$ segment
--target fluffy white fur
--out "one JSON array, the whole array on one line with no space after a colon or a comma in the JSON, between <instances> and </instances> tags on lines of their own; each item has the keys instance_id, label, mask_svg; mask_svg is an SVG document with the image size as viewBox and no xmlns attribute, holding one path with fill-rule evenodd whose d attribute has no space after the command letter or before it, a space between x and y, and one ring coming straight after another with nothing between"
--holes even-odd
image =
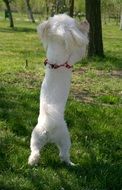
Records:
<instances>
[{"instance_id":1,"label":"fluffy white fur","mask_svg":"<svg viewBox=\"0 0 122 190\"><path fill-rule=\"evenodd\" d=\"M49 142L55 143L59 149L60 154L59 155L62 161L63 161L70 165L74 165L70 160L70 152L69 154L71 143L70 138L66 123L64 119L64 115L65 105L68 97L70 85L72 70L65 67L61 67L57 69L53 69L46 65L46 70L45 77L43 81L41 89L40 102L40 111L37 124L32 133L30 146L31 148L31 154L28 161L29 165L33 165L38 163L40 151L45 144ZM86 22L79 24L72 18L64 14L56 15L50 18L46 21L39 25L37 30L40 38L46 51L46 55L49 63L58 65L63 64L67 61L71 65L82 59L86 54L86 48L88 44L88 38L89 24Z\"/></svg>"}]
</instances>

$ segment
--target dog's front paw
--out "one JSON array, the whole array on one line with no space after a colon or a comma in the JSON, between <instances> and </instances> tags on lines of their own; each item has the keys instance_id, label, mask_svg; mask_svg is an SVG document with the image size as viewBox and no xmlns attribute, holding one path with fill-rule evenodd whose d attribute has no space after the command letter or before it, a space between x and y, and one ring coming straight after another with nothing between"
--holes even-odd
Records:
<instances>
[{"instance_id":1,"label":"dog's front paw","mask_svg":"<svg viewBox=\"0 0 122 190\"><path fill-rule=\"evenodd\" d=\"M39 159L39 154L37 152L36 154L32 154L29 156L28 163L29 165L34 166L35 164L35 167L38 163Z\"/></svg>"}]
</instances>

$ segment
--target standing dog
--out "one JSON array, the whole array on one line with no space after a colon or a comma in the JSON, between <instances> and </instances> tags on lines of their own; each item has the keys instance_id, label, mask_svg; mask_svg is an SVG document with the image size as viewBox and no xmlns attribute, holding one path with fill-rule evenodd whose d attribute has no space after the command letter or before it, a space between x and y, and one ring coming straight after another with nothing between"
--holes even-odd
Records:
<instances>
[{"instance_id":1,"label":"standing dog","mask_svg":"<svg viewBox=\"0 0 122 190\"><path fill-rule=\"evenodd\" d=\"M47 60L46 58L45 63L46 70L45 77L43 81L41 89L40 102L40 111L37 124L32 133L30 146L31 148L31 154L28 161L29 165L34 165L38 163L40 150L46 143L50 142L55 143L59 149L60 153L59 155L62 161L66 162L69 166L74 164L70 161L70 152L69 154L71 143L70 138L66 123L64 119L64 115L65 105L68 97L70 85L73 64L85 57L86 53L86 48L88 44L88 37L89 25L86 21L80 24L79 24L72 18L64 14L60 14L50 18L46 21L39 25L37 31L38 29L39 36L43 44L44 48L46 51Z\"/></svg>"}]
</instances>

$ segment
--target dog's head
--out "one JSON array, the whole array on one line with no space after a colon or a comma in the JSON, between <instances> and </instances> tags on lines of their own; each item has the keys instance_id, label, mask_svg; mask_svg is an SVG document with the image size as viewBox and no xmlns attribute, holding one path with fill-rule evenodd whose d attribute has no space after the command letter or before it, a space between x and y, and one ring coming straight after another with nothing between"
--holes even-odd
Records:
<instances>
[{"instance_id":1,"label":"dog's head","mask_svg":"<svg viewBox=\"0 0 122 190\"><path fill-rule=\"evenodd\" d=\"M48 44L55 41L58 43L64 44L63 45L63 47L67 53L68 54L74 56L77 54L77 60L74 60L75 62L78 61L85 56L86 52L86 48L88 44L88 39L89 25L87 21L80 23L80 24L76 22L73 18L70 17L65 14L59 14L61 15L56 15L53 17L51 17L46 21L39 25L37 29L41 40L46 51ZM79 58L77 52L79 52Z\"/></svg>"}]
</instances>

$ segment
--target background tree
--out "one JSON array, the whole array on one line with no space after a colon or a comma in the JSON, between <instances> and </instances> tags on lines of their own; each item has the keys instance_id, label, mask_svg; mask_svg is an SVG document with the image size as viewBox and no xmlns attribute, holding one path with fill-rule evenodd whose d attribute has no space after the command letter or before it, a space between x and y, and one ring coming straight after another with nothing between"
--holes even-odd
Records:
<instances>
[{"instance_id":1,"label":"background tree","mask_svg":"<svg viewBox=\"0 0 122 190\"><path fill-rule=\"evenodd\" d=\"M26 5L27 9L27 11L29 19L31 19L32 22L35 23L35 21L32 11L30 4L30 0L25 0Z\"/></svg>"},{"instance_id":2,"label":"background tree","mask_svg":"<svg viewBox=\"0 0 122 190\"><path fill-rule=\"evenodd\" d=\"M121 11L120 22L120 30L122 30L122 13Z\"/></svg>"},{"instance_id":3,"label":"background tree","mask_svg":"<svg viewBox=\"0 0 122 190\"><path fill-rule=\"evenodd\" d=\"M69 0L69 14L72 18L74 14L74 0Z\"/></svg>"},{"instance_id":4,"label":"background tree","mask_svg":"<svg viewBox=\"0 0 122 190\"><path fill-rule=\"evenodd\" d=\"M102 0L101 2L102 14L104 19L104 23L107 23L108 20L110 22L111 19L114 19L116 22L117 25L120 21L120 18L122 6L122 1L120 0L109 0L105 1L107 0Z\"/></svg>"},{"instance_id":5,"label":"background tree","mask_svg":"<svg viewBox=\"0 0 122 190\"><path fill-rule=\"evenodd\" d=\"M88 50L88 56L104 56L103 48L102 33L101 15L101 1L99 0L85 0L86 12L86 18L88 21L90 25L89 40L90 40Z\"/></svg>"},{"instance_id":6,"label":"background tree","mask_svg":"<svg viewBox=\"0 0 122 190\"><path fill-rule=\"evenodd\" d=\"M63 13L67 12L67 4L66 0L55 0L54 5L55 3L56 9L56 14Z\"/></svg>"},{"instance_id":7,"label":"background tree","mask_svg":"<svg viewBox=\"0 0 122 190\"><path fill-rule=\"evenodd\" d=\"M48 19L49 9L49 4L48 0L45 0L46 10L46 14Z\"/></svg>"},{"instance_id":8,"label":"background tree","mask_svg":"<svg viewBox=\"0 0 122 190\"><path fill-rule=\"evenodd\" d=\"M11 27L13 28L14 27L14 23L11 9L10 4L11 0L3 0L5 4L6 8L6 10L9 16L10 26Z\"/></svg>"}]
</instances>

